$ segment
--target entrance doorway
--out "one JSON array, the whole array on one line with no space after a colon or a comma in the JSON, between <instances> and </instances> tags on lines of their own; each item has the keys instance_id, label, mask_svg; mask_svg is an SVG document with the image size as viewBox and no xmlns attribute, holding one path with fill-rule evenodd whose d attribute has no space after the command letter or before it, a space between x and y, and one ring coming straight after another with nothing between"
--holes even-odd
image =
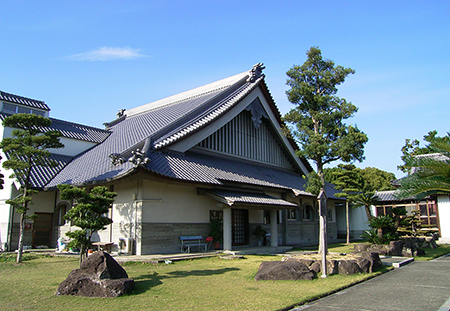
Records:
<instances>
[{"instance_id":1,"label":"entrance doorway","mask_svg":"<svg viewBox=\"0 0 450 311\"><path fill-rule=\"evenodd\" d=\"M248 210L238 209L232 209L232 245L234 246L249 245L249 215Z\"/></svg>"},{"instance_id":2,"label":"entrance doorway","mask_svg":"<svg viewBox=\"0 0 450 311\"><path fill-rule=\"evenodd\" d=\"M53 213L35 213L38 217L34 220L33 237L32 243L33 247L44 245L51 247L51 241L53 221Z\"/></svg>"}]
</instances>

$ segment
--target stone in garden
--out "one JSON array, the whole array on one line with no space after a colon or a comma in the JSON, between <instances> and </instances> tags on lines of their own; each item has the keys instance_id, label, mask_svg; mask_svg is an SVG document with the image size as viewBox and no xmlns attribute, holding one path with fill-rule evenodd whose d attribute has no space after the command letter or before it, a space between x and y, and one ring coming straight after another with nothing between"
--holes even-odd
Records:
<instances>
[{"instance_id":1,"label":"stone in garden","mask_svg":"<svg viewBox=\"0 0 450 311\"><path fill-rule=\"evenodd\" d=\"M308 268L311 268L309 269L318 275L321 270L321 264L317 261L316 261Z\"/></svg>"},{"instance_id":2,"label":"stone in garden","mask_svg":"<svg viewBox=\"0 0 450 311\"><path fill-rule=\"evenodd\" d=\"M389 245L389 255L392 256L402 256L402 250L405 243L403 242L405 241L391 241Z\"/></svg>"},{"instance_id":3,"label":"stone in garden","mask_svg":"<svg viewBox=\"0 0 450 311\"><path fill-rule=\"evenodd\" d=\"M370 249L370 244L354 244L354 252L356 253L360 253L367 250L369 247Z\"/></svg>"},{"instance_id":4,"label":"stone in garden","mask_svg":"<svg viewBox=\"0 0 450 311\"><path fill-rule=\"evenodd\" d=\"M339 275L340 274L342 274L349 275L361 273L360 268L356 260L340 260L338 266Z\"/></svg>"},{"instance_id":5,"label":"stone in garden","mask_svg":"<svg viewBox=\"0 0 450 311\"><path fill-rule=\"evenodd\" d=\"M433 249L438 247L438 246L434 237L426 237L425 240L428 247L428 248ZM422 246L422 248L427 248L424 246Z\"/></svg>"},{"instance_id":6,"label":"stone in garden","mask_svg":"<svg viewBox=\"0 0 450 311\"><path fill-rule=\"evenodd\" d=\"M310 259L300 258L294 258L290 257L292 258L286 258L288 259L284 261L292 261L294 260L304 264L309 267L317 260Z\"/></svg>"},{"instance_id":7,"label":"stone in garden","mask_svg":"<svg viewBox=\"0 0 450 311\"><path fill-rule=\"evenodd\" d=\"M326 260L327 266L327 275L338 274L339 272L339 260L330 259L332 260ZM322 271L322 260L318 260L315 262L310 266L310 270L311 270L318 274L318 273Z\"/></svg>"},{"instance_id":8,"label":"stone in garden","mask_svg":"<svg viewBox=\"0 0 450 311\"><path fill-rule=\"evenodd\" d=\"M373 271L371 271L372 265L371 260L370 262L367 258L361 257L357 257L357 263L361 272L364 273L369 273Z\"/></svg>"},{"instance_id":9,"label":"stone in garden","mask_svg":"<svg viewBox=\"0 0 450 311\"><path fill-rule=\"evenodd\" d=\"M294 260L282 262L280 261L276 261L262 262L255 277L255 281L264 280L312 280L314 277L314 273L310 271L308 267L304 264Z\"/></svg>"},{"instance_id":10,"label":"stone in garden","mask_svg":"<svg viewBox=\"0 0 450 311\"><path fill-rule=\"evenodd\" d=\"M134 280L128 278L126 271L107 253L100 251L94 253L84 260L79 269L72 270L69 275L58 287L56 295L70 295L90 297L115 297L120 296L132 290L134 286Z\"/></svg>"},{"instance_id":11,"label":"stone in garden","mask_svg":"<svg viewBox=\"0 0 450 311\"><path fill-rule=\"evenodd\" d=\"M369 271L369 273L373 273L372 272L377 270L378 269L382 266L382 262L379 256L379 253L370 251L364 251L366 252L362 252L361 255L362 258L366 258L371 264Z\"/></svg>"}]
</instances>

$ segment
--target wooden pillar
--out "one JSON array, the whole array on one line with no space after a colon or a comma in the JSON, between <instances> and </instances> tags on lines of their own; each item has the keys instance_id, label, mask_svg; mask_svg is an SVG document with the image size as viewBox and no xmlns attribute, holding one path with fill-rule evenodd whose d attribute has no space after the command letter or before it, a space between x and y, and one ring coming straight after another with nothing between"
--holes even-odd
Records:
<instances>
[{"instance_id":1,"label":"wooden pillar","mask_svg":"<svg viewBox=\"0 0 450 311\"><path fill-rule=\"evenodd\" d=\"M271 246L274 247L278 247L278 234L277 215L278 210L270 210L270 224L271 242Z\"/></svg>"},{"instance_id":2,"label":"wooden pillar","mask_svg":"<svg viewBox=\"0 0 450 311\"><path fill-rule=\"evenodd\" d=\"M225 207L223 210L223 250L232 250L232 218L231 207Z\"/></svg>"}]
</instances>

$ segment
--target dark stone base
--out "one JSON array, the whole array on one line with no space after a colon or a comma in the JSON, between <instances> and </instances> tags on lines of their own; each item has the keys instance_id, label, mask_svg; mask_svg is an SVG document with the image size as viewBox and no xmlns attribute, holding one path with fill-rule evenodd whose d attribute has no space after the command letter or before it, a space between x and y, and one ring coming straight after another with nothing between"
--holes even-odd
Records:
<instances>
[{"instance_id":1,"label":"dark stone base","mask_svg":"<svg viewBox=\"0 0 450 311\"><path fill-rule=\"evenodd\" d=\"M82 264L80 269L72 270L69 275L58 287L56 295L71 295L89 297L115 297L120 296L132 290L134 286L134 280L128 278L127 272L107 253L100 251L89 256Z\"/></svg>"}]
</instances>

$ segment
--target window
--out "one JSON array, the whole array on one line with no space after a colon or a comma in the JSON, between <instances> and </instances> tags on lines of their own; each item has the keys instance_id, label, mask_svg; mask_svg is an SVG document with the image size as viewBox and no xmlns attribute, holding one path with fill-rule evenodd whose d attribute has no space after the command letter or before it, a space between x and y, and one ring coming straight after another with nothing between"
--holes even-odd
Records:
<instances>
[{"instance_id":1,"label":"window","mask_svg":"<svg viewBox=\"0 0 450 311\"><path fill-rule=\"evenodd\" d=\"M384 216L391 215L392 217L392 206L386 206L382 205L384 206L376 206L376 211L377 215L375 216Z\"/></svg>"},{"instance_id":2,"label":"window","mask_svg":"<svg viewBox=\"0 0 450 311\"><path fill-rule=\"evenodd\" d=\"M64 217L66 214L69 208L68 204L66 203L62 203L58 205L58 225L60 225L61 226L66 224L66 220Z\"/></svg>"},{"instance_id":3,"label":"window","mask_svg":"<svg viewBox=\"0 0 450 311\"><path fill-rule=\"evenodd\" d=\"M23 113L34 114L39 115L44 117L45 116L45 112L41 110L36 109L32 109L28 107L17 105L12 104L4 102L3 103L2 111L13 114L18 113Z\"/></svg>"},{"instance_id":4,"label":"window","mask_svg":"<svg viewBox=\"0 0 450 311\"><path fill-rule=\"evenodd\" d=\"M288 209L287 212L287 220L296 220L296 210L294 209Z\"/></svg>"},{"instance_id":5,"label":"window","mask_svg":"<svg viewBox=\"0 0 450 311\"><path fill-rule=\"evenodd\" d=\"M312 220L312 216L313 212L312 206L308 204L305 204L303 208L303 220L310 221L308 220Z\"/></svg>"},{"instance_id":6,"label":"window","mask_svg":"<svg viewBox=\"0 0 450 311\"><path fill-rule=\"evenodd\" d=\"M270 224L270 210L264 210L264 222L262 223L266 224Z\"/></svg>"},{"instance_id":7,"label":"window","mask_svg":"<svg viewBox=\"0 0 450 311\"><path fill-rule=\"evenodd\" d=\"M45 113L42 111L36 110L32 109L34 110L31 110L31 113L44 117L45 117Z\"/></svg>"},{"instance_id":8,"label":"window","mask_svg":"<svg viewBox=\"0 0 450 311\"><path fill-rule=\"evenodd\" d=\"M11 113L16 113L16 110L17 106L11 104L5 103L3 101L3 106L2 111L8 112Z\"/></svg>"},{"instance_id":9,"label":"window","mask_svg":"<svg viewBox=\"0 0 450 311\"><path fill-rule=\"evenodd\" d=\"M31 113L31 109L27 107L23 107L19 106L18 109L18 113L25 113L29 114Z\"/></svg>"},{"instance_id":10,"label":"window","mask_svg":"<svg viewBox=\"0 0 450 311\"><path fill-rule=\"evenodd\" d=\"M329 221L333 221L333 213L332 209L327 209L327 220Z\"/></svg>"}]
</instances>

